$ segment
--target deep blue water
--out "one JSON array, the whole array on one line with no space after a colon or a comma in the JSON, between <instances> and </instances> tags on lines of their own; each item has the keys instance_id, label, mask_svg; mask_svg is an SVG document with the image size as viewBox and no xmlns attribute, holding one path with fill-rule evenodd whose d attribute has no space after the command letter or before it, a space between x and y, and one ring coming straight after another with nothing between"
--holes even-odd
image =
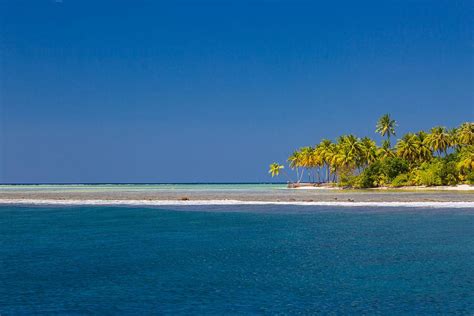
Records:
<instances>
[{"instance_id":1,"label":"deep blue water","mask_svg":"<svg viewBox=\"0 0 474 316\"><path fill-rule=\"evenodd\" d=\"M378 210L275 207L182 208L178 211L150 208L106 207L34 207L0 206L0 314L61 313L66 314L103 313L112 314L148 313L193 314L306 314L323 313L440 314L453 313L470 315L474 314L474 210L396 210L387 208Z\"/></svg>"}]
</instances>

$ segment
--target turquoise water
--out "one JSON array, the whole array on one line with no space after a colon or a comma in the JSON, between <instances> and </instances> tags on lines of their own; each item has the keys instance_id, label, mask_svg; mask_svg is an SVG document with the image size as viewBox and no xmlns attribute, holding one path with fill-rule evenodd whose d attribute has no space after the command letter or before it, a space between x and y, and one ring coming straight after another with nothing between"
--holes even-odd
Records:
<instances>
[{"instance_id":1,"label":"turquoise water","mask_svg":"<svg viewBox=\"0 0 474 316\"><path fill-rule=\"evenodd\" d=\"M70 192L109 191L147 191L151 190L156 191L228 191L241 191L270 190L287 189L287 184L263 183L230 183L226 184L206 183L191 183L189 184L34 184L16 185L0 184L0 192L3 191L37 191L60 192Z\"/></svg>"},{"instance_id":2,"label":"turquoise water","mask_svg":"<svg viewBox=\"0 0 474 316\"><path fill-rule=\"evenodd\" d=\"M0 314L58 313L63 314L139 314L144 313L197 314L309 314L333 312L337 314L444 314L449 313L470 315L474 314L474 210L463 210L328 208L284 206L183 207L172 210L153 208L109 207L36 207L0 206Z\"/></svg>"}]
</instances>

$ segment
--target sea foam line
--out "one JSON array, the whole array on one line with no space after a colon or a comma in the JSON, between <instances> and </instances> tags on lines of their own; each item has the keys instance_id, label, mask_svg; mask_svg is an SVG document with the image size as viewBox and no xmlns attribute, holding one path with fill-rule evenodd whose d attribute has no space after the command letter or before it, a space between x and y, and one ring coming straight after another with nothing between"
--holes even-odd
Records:
<instances>
[{"instance_id":1,"label":"sea foam line","mask_svg":"<svg viewBox=\"0 0 474 316\"><path fill-rule=\"evenodd\" d=\"M214 206L239 205L287 205L310 206L324 206L347 207L405 207L436 208L474 208L474 202L436 202L432 201L408 202L403 201L397 202L363 202L325 201L302 202L292 201L253 201L231 200L79 200L69 199L65 200L47 199L0 199L0 204L42 205L118 205L141 206L203 206L207 205Z\"/></svg>"}]
</instances>

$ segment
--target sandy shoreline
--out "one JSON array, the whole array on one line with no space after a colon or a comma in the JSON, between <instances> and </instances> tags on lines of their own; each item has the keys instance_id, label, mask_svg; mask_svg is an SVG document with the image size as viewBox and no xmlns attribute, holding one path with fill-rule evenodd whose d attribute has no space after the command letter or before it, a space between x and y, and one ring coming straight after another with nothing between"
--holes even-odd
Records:
<instances>
[{"instance_id":1,"label":"sandy shoreline","mask_svg":"<svg viewBox=\"0 0 474 316\"><path fill-rule=\"evenodd\" d=\"M81 187L73 188L36 189L20 187L0 190L0 200L22 200L39 201L43 200L66 201L70 200L77 201L93 200L98 201L144 201L150 203L162 203L159 201L192 201L202 203L212 201L273 202L285 202L298 203L303 202L310 203L373 202L382 203L393 202L474 202L474 191L426 190L394 190L390 189L364 190L316 190L284 189L286 188L256 190L252 189L236 190L196 190L184 189L176 190L136 189L124 188L102 189L97 187L86 189Z\"/></svg>"},{"instance_id":2,"label":"sandy shoreline","mask_svg":"<svg viewBox=\"0 0 474 316\"><path fill-rule=\"evenodd\" d=\"M434 186L430 187L424 186L407 186L403 187L395 188L386 187L374 188L374 190L412 190L433 191L466 191L474 193L474 187L473 185L461 184L462 185L450 186Z\"/></svg>"},{"instance_id":3,"label":"sandy shoreline","mask_svg":"<svg viewBox=\"0 0 474 316\"><path fill-rule=\"evenodd\" d=\"M451 186L430 186L432 187L424 186L416 186L392 187L383 187L371 188L367 190L382 190L405 191L409 190L430 191L472 191L474 194L474 185L462 184L461 185ZM303 190L345 190L339 187L333 186L317 186L306 184L302 184L302 186L294 187L288 189Z\"/></svg>"}]
</instances>

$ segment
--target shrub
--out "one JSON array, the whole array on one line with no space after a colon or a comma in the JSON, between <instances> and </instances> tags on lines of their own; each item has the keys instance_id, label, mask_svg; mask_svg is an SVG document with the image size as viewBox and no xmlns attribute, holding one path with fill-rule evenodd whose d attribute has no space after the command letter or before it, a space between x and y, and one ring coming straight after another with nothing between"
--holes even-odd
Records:
<instances>
[{"instance_id":1,"label":"shrub","mask_svg":"<svg viewBox=\"0 0 474 316\"><path fill-rule=\"evenodd\" d=\"M382 161L381 162L380 170L383 175L385 175L389 182L390 181L391 181L399 175L405 173L409 172L409 165L407 161L401 158L397 157L392 157L394 158L388 158Z\"/></svg>"},{"instance_id":2,"label":"shrub","mask_svg":"<svg viewBox=\"0 0 474 316\"><path fill-rule=\"evenodd\" d=\"M369 165L358 177L355 184L356 185L361 188L368 188L387 185L395 178L399 175L408 172L409 168L407 161L401 158L397 157L388 158L381 161L377 161Z\"/></svg>"},{"instance_id":3,"label":"shrub","mask_svg":"<svg viewBox=\"0 0 474 316\"><path fill-rule=\"evenodd\" d=\"M452 160L438 158L429 162L425 162L417 169L415 171L414 183L428 186L439 185L456 185L459 181L459 173L456 167L456 162Z\"/></svg>"},{"instance_id":4,"label":"shrub","mask_svg":"<svg viewBox=\"0 0 474 316\"><path fill-rule=\"evenodd\" d=\"M470 172L466 175L466 180L467 184L469 184L474 185L474 170Z\"/></svg>"},{"instance_id":5,"label":"shrub","mask_svg":"<svg viewBox=\"0 0 474 316\"><path fill-rule=\"evenodd\" d=\"M421 185L429 186L442 185L442 180L440 176L442 165L439 161L434 161L430 163L426 162L422 163L418 170L416 171L415 182L416 184Z\"/></svg>"},{"instance_id":6,"label":"shrub","mask_svg":"<svg viewBox=\"0 0 474 316\"><path fill-rule=\"evenodd\" d=\"M456 168L456 162L447 160L448 159L437 158L430 162L426 162L421 164L419 168L415 170L415 183L421 185L431 186L438 185L456 185L459 181L459 174Z\"/></svg>"},{"instance_id":7,"label":"shrub","mask_svg":"<svg viewBox=\"0 0 474 316\"><path fill-rule=\"evenodd\" d=\"M429 186L433 186L442 185L442 182L440 177L436 173L433 169L429 169L425 170L419 170L418 175L418 183L421 185Z\"/></svg>"},{"instance_id":8,"label":"shrub","mask_svg":"<svg viewBox=\"0 0 474 316\"><path fill-rule=\"evenodd\" d=\"M439 176L441 177L442 183L444 185L456 185L459 181L459 174L456 166L456 162L452 160L451 161L447 160L441 160L441 164L439 172Z\"/></svg>"},{"instance_id":9,"label":"shrub","mask_svg":"<svg viewBox=\"0 0 474 316\"><path fill-rule=\"evenodd\" d=\"M454 186L455 185L459 183L459 179L455 176L452 174L448 174L446 178L445 184Z\"/></svg>"},{"instance_id":10,"label":"shrub","mask_svg":"<svg viewBox=\"0 0 474 316\"><path fill-rule=\"evenodd\" d=\"M343 187L353 187L355 180L358 177L354 175L353 174L351 170L340 170L338 182L338 186Z\"/></svg>"},{"instance_id":11,"label":"shrub","mask_svg":"<svg viewBox=\"0 0 474 316\"><path fill-rule=\"evenodd\" d=\"M374 183L373 179L365 173L363 173L358 176L358 177L354 187L357 188L369 188L377 186Z\"/></svg>"},{"instance_id":12,"label":"shrub","mask_svg":"<svg viewBox=\"0 0 474 316\"><path fill-rule=\"evenodd\" d=\"M368 188L375 187L379 185L381 185L379 180L381 173L381 162L377 161L368 166L358 177L356 181L356 184L358 188Z\"/></svg>"},{"instance_id":13,"label":"shrub","mask_svg":"<svg viewBox=\"0 0 474 316\"><path fill-rule=\"evenodd\" d=\"M411 185L411 183L409 175L405 173L401 174L400 174L393 179L391 183L391 186L396 187L400 187L404 186Z\"/></svg>"}]
</instances>

